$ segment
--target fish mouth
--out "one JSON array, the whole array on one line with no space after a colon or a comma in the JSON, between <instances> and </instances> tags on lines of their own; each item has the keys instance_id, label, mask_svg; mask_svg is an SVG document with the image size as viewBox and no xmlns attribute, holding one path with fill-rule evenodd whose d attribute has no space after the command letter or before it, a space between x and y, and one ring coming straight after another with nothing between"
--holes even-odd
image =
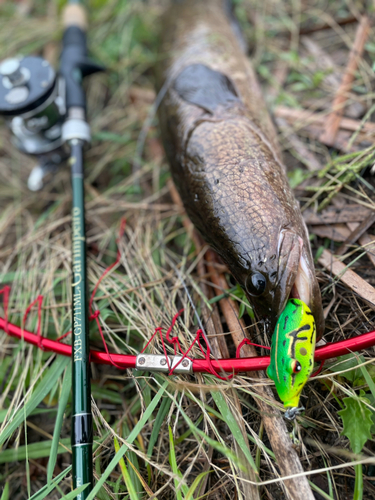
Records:
<instances>
[{"instance_id":1,"label":"fish mouth","mask_svg":"<svg viewBox=\"0 0 375 500\"><path fill-rule=\"evenodd\" d=\"M296 298L301 300L308 305L310 305L312 301L312 297L313 281L309 267L305 256L302 253L298 264L298 268L296 276L295 281L291 289L289 297L292 298Z\"/></svg>"},{"instance_id":2,"label":"fish mouth","mask_svg":"<svg viewBox=\"0 0 375 500\"><path fill-rule=\"evenodd\" d=\"M316 325L318 339L322 336L324 329L324 322L320 290L315 274L315 269L310 249L301 237L290 231L282 231L279 240L279 278L275 293L274 302L276 313L275 323L281 313L284 309L288 299L295 298L302 300L310 309L314 317Z\"/></svg>"},{"instance_id":3,"label":"fish mouth","mask_svg":"<svg viewBox=\"0 0 375 500\"><path fill-rule=\"evenodd\" d=\"M277 250L278 262L278 267L277 280L273 288L273 297L271 309L273 316L271 323L273 329L277 320L284 309L289 298L302 298L301 295L306 299L310 299L310 289L306 269L305 262L302 262L302 251L304 246L303 239L291 230L282 230L279 237Z\"/></svg>"},{"instance_id":4,"label":"fish mouth","mask_svg":"<svg viewBox=\"0 0 375 500\"><path fill-rule=\"evenodd\" d=\"M253 305L258 318L266 320L266 326L270 333L274 331L278 318L285 308L288 299L296 298L302 300L310 309L314 317L317 331L317 341L321 338L324 331L324 321L320 290L315 274L315 268L307 237L303 238L290 229L282 229L279 236L277 248L275 255L276 259L269 258L270 266L266 269L253 267L251 274L246 277L245 286L249 300Z\"/></svg>"}]
</instances>

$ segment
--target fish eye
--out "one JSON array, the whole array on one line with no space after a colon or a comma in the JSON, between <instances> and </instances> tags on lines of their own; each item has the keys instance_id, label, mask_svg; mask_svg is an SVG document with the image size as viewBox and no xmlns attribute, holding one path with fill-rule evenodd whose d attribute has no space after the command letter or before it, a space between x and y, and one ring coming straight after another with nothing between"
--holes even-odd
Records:
<instances>
[{"instance_id":1,"label":"fish eye","mask_svg":"<svg viewBox=\"0 0 375 500\"><path fill-rule=\"evenodd\" d=\"M296 360L293 366L293 373L297 373L301 371L302 368L300 362Z\"/></svg>"},{"instance_id":2,"label":"fish eye","mask_svg":"<svg viewBox=\"0 0 375 500\"><path fill-rule=\"evenodd\" d=\"M246 282L246 288L248 292L249 293L254 296L259 296L265 291L267 282L266 283L266 279L261 273L257 272L249 276Z\"/></svg>"}]
</instances>

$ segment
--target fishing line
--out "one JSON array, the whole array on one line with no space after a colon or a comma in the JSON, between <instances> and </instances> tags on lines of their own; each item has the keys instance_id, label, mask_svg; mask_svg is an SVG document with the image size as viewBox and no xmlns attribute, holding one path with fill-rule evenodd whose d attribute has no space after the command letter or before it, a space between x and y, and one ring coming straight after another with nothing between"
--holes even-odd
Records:
<instances>
[{"instance_id":1,"label":"fishing line","mask_svg":"<svg viewBox=\"0 0 375 500\"><path fill-rule=\"evenodd\" d=\"M157 110L162 101L165 96L169 85L171 80L167 80L163 85L157 95L155 100L150 109L147 117L143 124L137 140L136 149L134 158L133 163L133 173L137 172L141 166L141 161L143 153L145 143L149 130L156 115Z\"/></svg>"},{"instance_id":2,"label":"fishing line","mask_svg":"<svg viewBox=\"0 0 375 500\"><path fill-rule=\"evenodd\" d=\"M182 275L176 266L171 261L171 265L174 270L179 278L180 281L182 285L189 300L191 306L200 328L202 331L203 336L207 344L207 345L210 349L212 352L212 348L207 336L202 322L196 308L189 291L183 278Z\"/></svg>"},{"instance_id":3,"label":"fishing line","mask_svg":"<svg viewBox=\"0 0 375 500\"><path fill-rule=\"evenodd\" d=\"M179 278L187 296L192 307L200 328L196 333L196 337L188 351L189 352L195 342L197 342L208 363L210 371L213 374L218 378L223 380L227 380L233 376L225 377L219 376L215 369L210 363L210 354L212 353L215 359L220 367L220 362L215 353L212 349L211 345L209 341L202 322L195 306L189 291L183 278L180 272L173 262L171 262L171 265L174 270ZM204 351L199 341L199 332L201 332L204 339L206 343L207 347L206 354Z\"/></svg>"},{"instance_id":4,"label":"fishing line","mask_svg":"<svg viewBox=\"0 0 375 500\"><path fill-rule=\"evenodd\" d=\"M157 95L155 100L150 109L148 115L143 124L137 140L136 149L133 162L133 173L139 170L141 166L141 161L143 153L145 142L153 120L154 120L157 111L166 94L171 83L177 75L172 73L166 80L163 84Z\"/></svg>"}]
</instances>

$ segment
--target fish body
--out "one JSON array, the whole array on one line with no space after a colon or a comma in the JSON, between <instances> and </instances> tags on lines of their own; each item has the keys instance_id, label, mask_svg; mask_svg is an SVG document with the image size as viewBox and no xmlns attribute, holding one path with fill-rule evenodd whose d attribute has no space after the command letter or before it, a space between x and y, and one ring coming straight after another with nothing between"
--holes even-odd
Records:
<instances>
[{"instance_id":1,"label":"fish body","mask_svg":"<svg viewBox=\"0 0 375 500\"><path fill-rule=\"evenodd\" d=\"M316 330L314 318L310 309L301 300L295 299L290 299L278 320L275 329L272 339L271 354L270 353L271 362L267 370L267 374L275 383L276 389L280 398L283 402L285 408L298 408L301 391L312 373L314 364L314 357L316 338Z\"/></svg>"},{"instance_id":2,"label":"fish body","mask_svg":"<svg viewBox=\"0 0 375 500\"><path fill-rule=\"evenodd\" d=\"M320 336L324 327L320 293L316 277L307 231L297 202L288 183L275 132L264 102L253 70L242 48L223 0L183 0L175 3L162 23L163 34L161 61L157 69L157 82L162 98L158 112L163 142L174 180L189 217L208 243L216 250L245 291L258 317L264 319L272 331L290 295L300 298L312 308Z\"/></svg>"}]
</instances>

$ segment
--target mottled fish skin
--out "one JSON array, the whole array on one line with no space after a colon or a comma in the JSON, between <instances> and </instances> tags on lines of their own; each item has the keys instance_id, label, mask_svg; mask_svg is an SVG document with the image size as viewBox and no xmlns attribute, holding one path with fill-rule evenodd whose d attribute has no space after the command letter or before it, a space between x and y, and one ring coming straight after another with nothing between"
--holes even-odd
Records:
<instances>
[{"instance_id":1,"label":"mottled fish skin","mask_svg":"<svg viewBox=\"0 0 375 500\"><path fill-rule=\"evenodd\" d=\"M162 62L158 66L157 82L160 90L165 93L158 111L163 140L173 177L189 216L204 238L224 260L236 279L244 288L259 317L268 320L271 331L288 298L296 277L301 251L306 259L313 284L312 300L309 305L315 317L319 338L323 332L324 324L319 286L316 280L307 230L299 208L288 183L276 138L276 134L263 100L254 72L241 48L221 0L191 0L179 2L170 9L163 22ZM258 277L259 273L266 278L265 289L259 298L254 292L251 281Z\"/></svg>"}]
</instances>

